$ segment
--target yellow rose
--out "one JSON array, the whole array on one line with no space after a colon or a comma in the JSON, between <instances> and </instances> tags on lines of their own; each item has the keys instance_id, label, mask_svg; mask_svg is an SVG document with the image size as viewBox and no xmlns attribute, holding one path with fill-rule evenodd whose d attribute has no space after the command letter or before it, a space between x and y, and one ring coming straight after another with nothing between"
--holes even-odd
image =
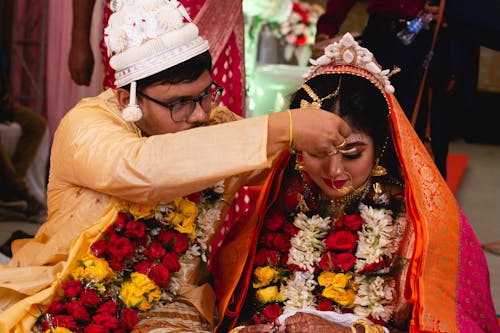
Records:
<instances>
[{"instance_id":1,"label":"yellow rose","mask_svg":"<svg viewBox=\"0 0 500 333\"><path fill-rule=\"evenodd\" d=\"M198 214L198 209L196 204L187 199L183 198L176 198L173 202L175 207L175 211L169 213L168 218L170 222L178 232L185 234L190 238L195 238L195 221Z\"/></svg>"},{"instance_id":2,"label":"yellow rose","mask_svg":"<svg viewBox=\"0 0 500 333\"><path fill-rule=\"evenodd\" d=\"M275 269L269 266L264 266L266 267L257 267L254 271L254 275L257 281L253 283L253 287L257 289L268 285L271 283L276 281L278 277L278 271Z\"/></svg>"},{"instance_id":3,"label":"yellow rose","mask_svg":"<svg viewBox=\"0 0 500 333\"><path fill-rule=\"evenodd\" d=\"M328 287L332 287L336 289L342 290L346 288L352 277L352 273L342 273L326 272L322 272L318 278L318 282L320 286Z\"/></svg>"},{"instance_id":4,"label":"yellow rose","mask_svg":"<svg viewBox=\"0 0 500 333\"><path fill-rule=\"evenodd\" d=\"M326 272L322 272L318 277L318 282L320 286L327 286L331 285L335 277L335 273L334 272L324 271Z\"/></svg>"},{"instance_id":5,"label":"yellow rose","mask_svg":"<svg viewBox=\"0 0 500 333\"><path fill-rule=\"evenodd\" d=\"M356 295L354 291L350 289L348 290L340 290L336 289L332 286L325 288L322 293L323 296L335 302L344 307L351 307L354 305L355 295Z\"/></svg>"},{"instance_id":6,"label":"yellow rose","mask_svg":"<svg viewBox=\"0 0 500 333\"><path fill-rule=\"evenodd\" d=\"M43 333L73 333L72 331L66 328L62 327L57 327L52 329L48 329Z\"/></svg>"},{"instance_id":7,"label":"yellow rose","mask_svg":"<svg viewBox=\"0 0 500 333\"><path fill-rule=\"evenodd\" d=\"M135 203L130 203L129 210L129 211L135 219L142 219L140 218L146 219L153 218L155 215L155 206L148 205Z\"/></svg>"},{"instance_id":8,"label":"yellow rose","mask_svg":"<svg viewBox=\"0 0 500 333\"><path fill-rule=\"evenodd\" d=\"M280 294L277 286L271 286L257 290L256 295L258 300L262 303L268 303L272 302L279 301L280 297Z\"/></svg>"},{"instance_id":9,"label":"yellow rose","mask_svg":"<svg viewBox=\"0 0 500 333\"><path fill-rule=\"evenodd\" d=\"M87 255L78 261L79 266L72 271L71 274L73 278L83 281L90 281L95 283L99 283L113 276L114 274L113 270L109 266L106 260L96 257L92 255Z\"/></svg>"},{"instance_id":10,"label":"yellow rose","mask_svg":"<svg viewBox=\"0 0 500 333\"><path fill-rule=\"evenodd\" d=\"M145 275L137 272L131 273L130 279L121 285L120 297L128 307L135 308L142 311L151 308L151 303L160 300L161 292L157 285Z\"/></svg>"},{"instance_id":11,"label":"yellow rose","mask_svg":"<svg viewBox=\"0 0 500 333\"><path fill-rule=\"evenodd\" d=\"M332 281L332 286L337 289L345 289L352 277L352 274L350 273L337 273Z\"/></svg>"}]
</instances>

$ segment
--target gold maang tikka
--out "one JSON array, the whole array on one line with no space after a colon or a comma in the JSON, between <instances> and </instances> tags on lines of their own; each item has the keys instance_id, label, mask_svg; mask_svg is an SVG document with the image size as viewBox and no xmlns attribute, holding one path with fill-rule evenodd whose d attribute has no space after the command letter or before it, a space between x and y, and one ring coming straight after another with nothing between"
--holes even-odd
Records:
<instances>
[{"instance_id":1,"label":"gold maang tikka","mask_svg":"<svg viewBox=\"0 0 500 333\"><path fill-rule=\"evenodd\" d=\"M303 88L308 95L312 100L312 102L310 102L304 99L301 100L300 105L301 108L305 108L310 107L320 109L324 100L336 97L339 93L341 85L341 78L339 78L339 81L337 89L333 92L326 96L322 98L318 98L320 97L305 83L302 84L301 88Z\"/></svg>"}]
</instances>

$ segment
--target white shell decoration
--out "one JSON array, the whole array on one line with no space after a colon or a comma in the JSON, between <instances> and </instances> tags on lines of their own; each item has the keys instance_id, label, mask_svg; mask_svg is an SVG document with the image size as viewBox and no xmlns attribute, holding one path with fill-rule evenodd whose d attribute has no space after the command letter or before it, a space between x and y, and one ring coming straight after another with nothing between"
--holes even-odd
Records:
<instances>
[{"instance_id":1,"label":"white shell decoration","mask_svg":"<svg viewBox=\"0 0 500 333\"><path fill-rule=\"evenodd\" d=\"M368 62L370 63L366 64L366 69L372 73L377 74L381 72L380 66L379 68L374 62Z\"/></svg>"},{"instance_id":2,"label":"white shell decoration","mask_svg":"<svg viewBox=\"0 0 500 333\"><path fill-rule=\"evenodd\" d=\"M383 70L380 67L376 62L372 53L367 49L360 46L350 33L346 33L338 42L335 42L325 47L323 55L316 59L310 59L311 67L308 72L302 76L306 79L309 78L317 72L321 72L324 67L330 65L338 66L343 65L348 65L358 67L364 69L373 74L373 75L380 83L379 88L388 93L394 93L395 89L391 84L388 76L392 73L389 69Z\"/></svg>"},{"instance_id":3,"label":"white shell decoration","mask_svg":"<svg viewBox=\"0 0 500 333\"><path fill-rule=\"evenodd\" d=\"M352 63L352 60L353 62L355 56L354 55L350 50L346 50L342 55L343 60L348 64Z\"/></svg>"}]
</instances>

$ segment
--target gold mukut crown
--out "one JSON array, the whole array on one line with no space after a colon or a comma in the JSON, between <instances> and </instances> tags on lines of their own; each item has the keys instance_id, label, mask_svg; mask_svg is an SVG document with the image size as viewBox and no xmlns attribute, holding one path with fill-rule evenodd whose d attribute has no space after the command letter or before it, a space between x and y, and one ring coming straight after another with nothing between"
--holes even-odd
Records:
<instances>
[{"instance_id":1,"label":"gold mukut crown","mask_svg":"<svg viewBox=\"0 0 500 333\"><path fill-rule=\"evenodd\" d=\"M376 82L371 81L375 84L382 90L387 93L394 93L395 90L388 77L400 71L397 67L392 71L388 69L384 70L378 65L371 52L367 49L360 46L350 33L346 33L340 40L329 45L324 50L324 54L316 59L310 59L311 66L309 70L304 76L306 80L316 75L329 71L329 68L346 66L355 67L368 72Z\"/></svg>"}]
</instances>

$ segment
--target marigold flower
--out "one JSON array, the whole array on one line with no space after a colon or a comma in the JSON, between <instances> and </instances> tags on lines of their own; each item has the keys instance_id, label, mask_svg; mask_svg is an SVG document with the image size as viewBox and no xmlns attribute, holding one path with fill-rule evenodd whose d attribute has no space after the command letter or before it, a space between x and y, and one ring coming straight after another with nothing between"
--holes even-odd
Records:
<instances>
[{"instance_id":1,"label":"marigold flower","mask_svg":"<svg viewBox=\"0 0 500 333\"><path fill-rule=\"evenodd\" d=\"M98 284L111 277L115 274L114 273L106 260L96 257L92 255L88 255L77 261L80 265L71 272L71 276L75 279L83 281L89 281Z\"/></svg>"},{"instance_id":2,"label":"marigold flower","mask_svg":"<svg viewBox=\"0 0 500 333\"><path fill-rule=\"evenodd\" d=\"M257 282L253 283L253 287L256 288L260 288L268 285L273 282L278 278L278 271L275 269L269 266L266 266L262 267L257 267L254 271L254 275L257 281Z\"/></svg>"},{"instance_id":3,"label":"marigold flower","mask_svg":"<svg viewBox=\"0 0 500 333\"><path fill-rule=\"evenodd\" d=\"M73 333L72 331L63 327L57 327L55 328L51 328L45 331L44 333Z\"/></svg>"},{"instance_id":4,"label":"marigold flower","mask_svg":"<svg viewBox=\"0 0 500 333\"><path fill-rule=\"evenodd\" d=\"M151 308L151 302L160 300L161 296L161 292L157 285L145 275L140 273L135 272L131 274L130 279L121 285L120 298L122 299L126 306L137 309L142 311Z\"/></svg>"},{"instance_id":5,"label":"marigold flower","mask_svg":"<svg viewBox=\"0 0 500 333\"><path fill-rule=\"evenodd\" d=\"M176 198L174 201L175 211L171 212L168 216L169 221L173 225L175 229L181 233L186 234L190 238L194 238L196 234L195 233L195 221L198 214L198 209L196 204L187 199L183 198Z\"/></svg>"},{"instance_id":6,"label":"marigold flower","mask_svg":"<svg viewBox=\"0 0 500 333\"><path fill-rule=\"evenodd\" d=\"M280 300L280 294L277 286L271 286L257 290L256 295L258 300L263 303L268 303L278 301Z\"/></svg>"},{"instance_id":7,"label":"marigold flower","mask_svg":"<svg viewBox=\"0 0 500 333\"><path fill-rule=\"evenodd\" d=\"M131 203L129 208L129 212L132 214L135 219L146 219L153 218L155 215L155 208L154 206L135 203Z\"/></svg>"}]
</instances>

